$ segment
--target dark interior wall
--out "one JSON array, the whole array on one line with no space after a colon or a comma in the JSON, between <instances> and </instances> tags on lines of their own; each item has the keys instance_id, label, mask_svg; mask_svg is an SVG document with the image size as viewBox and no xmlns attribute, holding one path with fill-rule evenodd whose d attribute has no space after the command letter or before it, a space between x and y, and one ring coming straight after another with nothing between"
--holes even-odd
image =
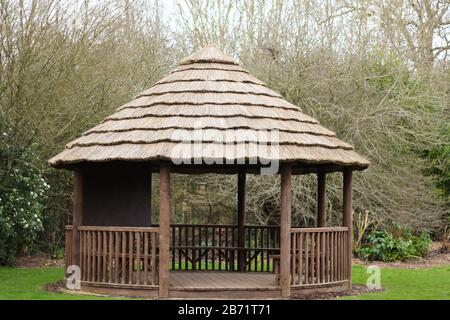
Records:
<instances>
[{"instance_id":1,"label":"dark interior wall","mask_svg":"<svg viewBox=\"0 0 450 320\"><path fill-rule=\"evenodd\" d=\"M136 226L143 227L151 225L151 167L138 163L100 163L98 164L83 165L81 169L83 177L83 225L90 226Z\"/></svg>"}]
</instances>

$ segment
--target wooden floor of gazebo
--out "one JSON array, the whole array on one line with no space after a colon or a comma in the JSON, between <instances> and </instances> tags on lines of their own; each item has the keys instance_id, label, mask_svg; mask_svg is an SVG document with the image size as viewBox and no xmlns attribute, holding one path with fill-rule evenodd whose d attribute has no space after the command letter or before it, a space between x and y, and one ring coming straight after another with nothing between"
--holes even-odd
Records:
<instances>
[{"instance_id":1,"label":"wooden floor of gazebo","mask_svg":"<svg viewBox=\"0 0 450 320\"><path fill-rule=\"evenodd\" d=\"M170 287L171 297L186 298L227 298L236 299L243 298L247 299L270 298L280 298L281 286L276 284L275 275L267 272L245 272L247 273L233 272L197 271L198 272L176 271L170 272ZM314 293L322 292L340 291L348 288L347 281L338 281L327 285L314 285L302 287L291 288L292 293L291 297L299 297Z\"/></svg>"},{"instance_id":2,"label":"wooden floor of gazebo","mask_svg":"<svg viewBox=\"0 0 450 320\"><path fill-rule=\"evenodd\" d=\"M276 285L275 276L270 273L262 273L248 272L244 273L234 272L216 272L200 271L196 272L182 271L172 271L170 274L170 290L206 290L204 291L212 290L267 290L280 289L279 285Z\"/></svg>"},{"instance_id":3,"label":"wooden floor of gazebo","mask_svg":"<svg viewBox=\"0 0 450 320\"><path fill-rule=\"evenodd\" d=\"M196 297L197 298L229 298L233 299L238 298L274 298L280 296L280 286L275 283L275 275L270 273L258 272L248 272L244 273L236 272L200 271L193 272L183 271L172 271L170 274L170 288L169 292L171 297L188 298Z\"/></svg>"}]
</instances>

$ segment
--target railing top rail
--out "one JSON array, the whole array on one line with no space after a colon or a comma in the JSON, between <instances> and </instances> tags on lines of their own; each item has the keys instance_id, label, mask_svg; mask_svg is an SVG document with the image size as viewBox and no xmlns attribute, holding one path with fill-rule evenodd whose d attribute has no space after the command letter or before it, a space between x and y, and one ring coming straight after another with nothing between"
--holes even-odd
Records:
<instances>
[{"instance_id":1,"label":"railing top rail","mask_svg":"<svg viewBox=\"0 0 450 320\"><path fill-rule=\"evenodd\" d=\"M319 228L291 228L290 232L293 233L305 233L324 232L337 232L348 231L348 227L321 227Z\"/></svg>"},{"instance_id":2,"label":"railing top rail","mask_svg":"<svg viewBox=\"0 0 450 320\"><path fill-rule=\"evenodd\" d=\"M79 226L77 230L88 231L132 231L159 232L159 225L153 225L150 227L123 227L101 226ZM318 232L348 231L348 227L332 227L310 228L301 228L295 227L290 229L291 233ZM202 225L194 224L171 224L171 226L192 227L237 227L237 225L233 225L219 224L221 225L209 224ZM245 228L279 228L279 226L269 225L271 226L250 225L246 225ZM70 225L66 225L64 230L72 230L74 226Z\"/></svg>"},{"instance_id":3,"label":"railing top rail","mask_svg":"<svg viewBox=\"0 0 450 320\"><path fill-rule=\"evenodd\" d=\"M80 226L79 225L78 230L83 231L100 231L131 232L148 232L159 233L159 228L155 227L122 227L102 226Z\"/></svg>"}]
</instances>

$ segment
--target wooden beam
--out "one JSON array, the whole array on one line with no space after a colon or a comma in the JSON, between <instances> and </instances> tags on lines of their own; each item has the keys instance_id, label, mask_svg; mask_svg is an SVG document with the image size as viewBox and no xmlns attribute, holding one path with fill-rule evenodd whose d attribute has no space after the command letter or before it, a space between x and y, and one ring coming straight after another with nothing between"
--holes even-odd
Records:
<instances>
[{"instance_id":1,"label":"wooden beam","mask_svg":"<svg viewBox=\"0 0 450 320\"><path fill-rule=\"evenodd\" d=\"M238 174L238 188L237 203L238 201L237 224L238 226L237 233L238 248L245 248L245 237L246 203L246 173L245 169L239 169ZM246 258L246 254L245 250L240 249L238 252L238 268L240 272L245 272Z\"/></svg>"},{"instance_id":2,"label":"wooden beam","mask_svg":"<svg viewBox=\"0 0 450 320\"><path fill-rule=\"evenodd\" d=\"M170 240L170 215L171 211L170 196L170 168L169 164L163 163L160 166L160 212L159 235L160 239L159 244L159 296L163 298L167 298L169 293L169 280Z\"/></svg>"},{"instance_id":3,"label":"wooden beam","mask_svg":"<svg viewBox=\"0 0 450 320\"><path fill-rule=\"evenodd\" d=\"M280 169L281 179L281 188L280 211L280 284L282 297L289 297L290 294L291 271L290 273L291 255L290 249L291 239L290 231L291 223L291 181L291 176L292 170L291 166L287 164L283 164Z\"/></svg>"},{"instance_id":4,"label":"wooden beam","mask_svg":"<svg viewBox=\"0 0 450 320\"><path fill-rule=\"evenodd\" d=\"M347 249L347 274L349 282L348 283L349 288L353 287L352 286L352 251L353 239L352 216L352 171L353 170L349 169L344 170L343 181L343 226L348 228Z\"/></svg>"},{"instance_id":5,"label":"wooden beam","mask_svg":"<svg viewBox=\"0 0 450 320\"><path fill-rule=\"evenodd\" d=\"M326 210L327 206L326 189L326 173L322 171L318 171L320 172L317 175L317 226L320 227L325 227L326 225Z\"/></svg>"},{"instance_id":6,"label":"wooden beam","mask_svg":"<svg viewBox=\"0 0 450 320\"><path fill-rule=\"evenodd\" d=\"M80 264L80 239L78 227L82 225L83 221L83 173L81 169L75 169L73 179L73 215L72 224L73 228L72 237L73 237L72 250L71 264L81 267Z\"/></svg>"}]
</instances>

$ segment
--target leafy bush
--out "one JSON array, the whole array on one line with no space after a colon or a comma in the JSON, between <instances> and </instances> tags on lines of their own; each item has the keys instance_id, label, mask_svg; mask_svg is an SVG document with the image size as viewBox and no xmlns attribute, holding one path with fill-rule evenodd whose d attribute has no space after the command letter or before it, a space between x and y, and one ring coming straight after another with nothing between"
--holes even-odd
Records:
<instances>
[{"instance_id":1,"label":"leafy bush","mask_svg":"<svg viewBox=\"0 0 450 320\"><path fill-rule=\"evenodd\" d=\"M39 233L43 229L42 220L42 213L44 205L46 191L49 187L42 177L37 169L30 164L32 160L35 156L31 150L32 146L23 148L11 143L14 132L11 128L7 126L5 119L0 115L0 229L0 265L9 265L18 253L23 253L30 250Z\"/></svg>"},{"instance_id":2,"label":"leafy bush","mask_svg":"<svg viewBox=\"0 0 450 320\"><path fill-rule=\"evenodd\" d=\"M431 242L430 236L427 232L423 232L416 236L409 230L391 233L385 230L375 231L367 236L362 246L357 251L360 256L361 257L368 260L376 260L389 262L396 261L403 261L411 259L417 259L426 256Z\"/></svg>"}]
</instances>

